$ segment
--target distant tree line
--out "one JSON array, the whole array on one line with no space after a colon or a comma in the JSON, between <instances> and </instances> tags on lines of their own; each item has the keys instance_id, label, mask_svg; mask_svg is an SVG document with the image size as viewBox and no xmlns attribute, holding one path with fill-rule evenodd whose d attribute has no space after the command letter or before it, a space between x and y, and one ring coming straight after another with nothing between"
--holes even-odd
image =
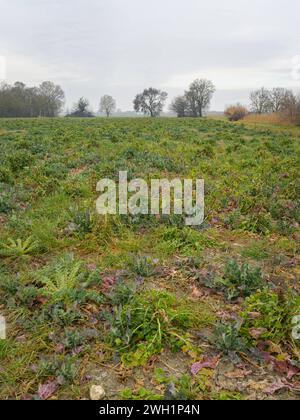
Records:
<instances>
[{"instance_id":1,"label":"distant tree line","mask_svg":"<svg viewBox=\"0 0 300 420\"><path fill-rule=\"evenodd\" d=\"M262 114L282 112L289 108L291 103L297 101L297 99L293 91L283 88L274 88L269 90L264 87L260 89L252 92L250 95L251 111L257 114Z\"/></svg>"},{"instance_id":2,"label":"distant tree line","mask_svg":"<svg viewBox=\"0 0 300 420\"><path fill-rule=\"evenodd\" d=\"M65 101L65 95L61 87L51 82L44 82L37 87L28 87L19 81L14 84L10 85L5 83L0 86L0 117L54 117L59 116L63 109ZM176 113L178 117L202 117L210 104L215 88L212 82L205 79L197 79L192 83L187 91L181 96L176 97L171 105L170 110ZM133 102L133 106L136 113L140 113L146 116L157 117L161 115L168 96L167 92L151 87L136 95ZM78 117L83 118L96 116L90 109L89 101L82 96L74 105L71 112L67 112L67 117ZM116 111L116 101L111 95L103 95L100 100L98 112L104 115L109 118Z\"/></svg>"},{"instance_id":3,"label":"distant tree line","mask_svg":"<svg viewBox=\"0 0 300 420\"><path fill-rule=\"evenodd\" d=\"M0 86L0 117L55 117L59 115L63 108L65 99L65 95L61 87L51 82L47 81L42 83L37 87L28 87L23 83L17 82L12 85L3 82Z\"/></svg>"},{"instance_id":4,"label":"distant tree line","mask_svg":"<svg viewBox=\"0 0 300 420\"><path fill-rule=\"evenodd\" d=\"M0 84L0 117L57 117L62 113L65 102L65 94L61 87L47 80L36 87L28 87L23 83L17 82L12 85L5 83ZM296 96L292 90L281 88L266 89L264 87L250 93L250 108L240 104L230 105L225 110L225 115L232 121L237 121L246 117L249 113L258 114L269 114L273 113L280 114L288 121L294 123L300 123L300 97ZM216 86L208 79L196 79L182 95L175 97L170 106L170 110L179 117L203 117L210 105ZM151 87L136 95L132 104L135 112L146 116L155 117L161 116L168 94L161 90ZM85 98L81 97L66 116L83 118L96 116L90 109L89 101ZM109 118L116 111L116 101L111 95L103 95L100 100L98 112Z\"/></svg>"},{"instance_id":5,"label":"distant tree line","mask_svg":"<svg viewBox=\"0 0 300 420\"><path fill-rule=\"evenodd\" d=\"M232 105L228 106L225 110L225 114L231 121L235 121L243 119L250 113L259 115L268 114L279 114L283 120L293 123L300 123L300 97L297 97L293 91L279 87L271 89L264 88L251 92L250 97L250 109L240 104Z\"/></svg>"}]
</instances>

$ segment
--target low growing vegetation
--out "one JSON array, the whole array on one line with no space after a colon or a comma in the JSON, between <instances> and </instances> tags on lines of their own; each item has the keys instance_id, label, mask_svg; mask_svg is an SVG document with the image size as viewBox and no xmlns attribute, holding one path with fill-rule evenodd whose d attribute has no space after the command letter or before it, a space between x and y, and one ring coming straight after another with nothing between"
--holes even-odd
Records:
<instances>
[{"instance_id":1,"label":"low growing vegetation","mask_svg":"<svg viewBox=\"0 0 300 420\"><path fill-rule=\"evenodd\" d=\"M108 398L173 400L180 399L299 399L300 343L293 331L297 331L294 318L300 315L299 300L299 196L300 132L298 128L288 128L213 119L144 119L12 119L0 119L0 311L7 319L7 340L0 340L0 399L88 399L90 385L101 382ZM206 221L198 228L186 227L182 217L122 216L101 217L95 213L96 185L102 177L117 180L119 170L127 170L129 178L205 178Z\"/></svg>"}]
</instances>

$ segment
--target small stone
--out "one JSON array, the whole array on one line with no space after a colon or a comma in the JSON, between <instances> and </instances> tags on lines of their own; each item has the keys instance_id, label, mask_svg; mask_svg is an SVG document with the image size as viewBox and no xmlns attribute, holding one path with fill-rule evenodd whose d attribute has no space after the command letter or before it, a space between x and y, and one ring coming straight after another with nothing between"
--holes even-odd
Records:
<instances>
[{"instance_id":1,"label":"small stone","mask_svg":"<svg viewBox=\"0 0 300 420\"><path fill-rule=\"evenodd\" d=\"M104 399L106 395L104 388L100 385L92 385L90 389L90 399L93 401L99 401Z\"/></svg>"},{"instance_id":2,"label":"small stone","mask_svg":"<svg viewBox=\"0 0 300 420\"><path fill-rule=\"evenodd\" d=\"M69 223L67 227L64 229L64 233L67 235L72 235L73 233L77 231L78 227L78 225L74 223Z\"/></svg>"}]
</instances>

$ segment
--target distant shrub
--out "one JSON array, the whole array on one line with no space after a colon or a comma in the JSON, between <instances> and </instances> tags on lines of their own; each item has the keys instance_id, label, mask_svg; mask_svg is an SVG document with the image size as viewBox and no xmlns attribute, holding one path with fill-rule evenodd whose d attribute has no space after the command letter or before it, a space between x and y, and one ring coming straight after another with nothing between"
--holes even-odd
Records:
<instances>
[{"instance_id":1,"label":"distant shrub","mask_svg":"<svg viewBox=\"0 0 300 420\"><path fill-rule=\"evenodd\" d=\"M225 110L225 114L227 118L231 121L238 121L243 119L247 116L249 112L247 108L244 106L240 104L235 104L237 105L232 105L228 106Z\"/></svg>"}]
</instances>

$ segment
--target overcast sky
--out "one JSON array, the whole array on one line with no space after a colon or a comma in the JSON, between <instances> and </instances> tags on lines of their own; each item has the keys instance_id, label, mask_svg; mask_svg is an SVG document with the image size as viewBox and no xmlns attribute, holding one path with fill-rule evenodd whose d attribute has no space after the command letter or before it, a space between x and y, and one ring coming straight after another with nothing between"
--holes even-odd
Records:
<instances>
[{"instance_id":1,"label":"overcast sky","mask_svg":"<svg viewBox=\"0 0 300 420\"><path fill-rule=\"evenodd\" d=\"M152 86L167 90L170 99L184 90L194 78L206 77L214 81L217 89L211 108L215 110L223 110L226 104L238 101L247 103L249 91L254 88L278 86L300 88L300 0L294 0L88 0L0 0L0 74L3 78L4 58L6 62L6 79L11 82L18 80L30 85L39 83L45 79L61 84L66 93L68 106L81 96L87 97L95 109L102 94L111 94L116 98L118 107L124 110L132 109L132 98L144 88Z\"/></svg>"}]
</instances>

